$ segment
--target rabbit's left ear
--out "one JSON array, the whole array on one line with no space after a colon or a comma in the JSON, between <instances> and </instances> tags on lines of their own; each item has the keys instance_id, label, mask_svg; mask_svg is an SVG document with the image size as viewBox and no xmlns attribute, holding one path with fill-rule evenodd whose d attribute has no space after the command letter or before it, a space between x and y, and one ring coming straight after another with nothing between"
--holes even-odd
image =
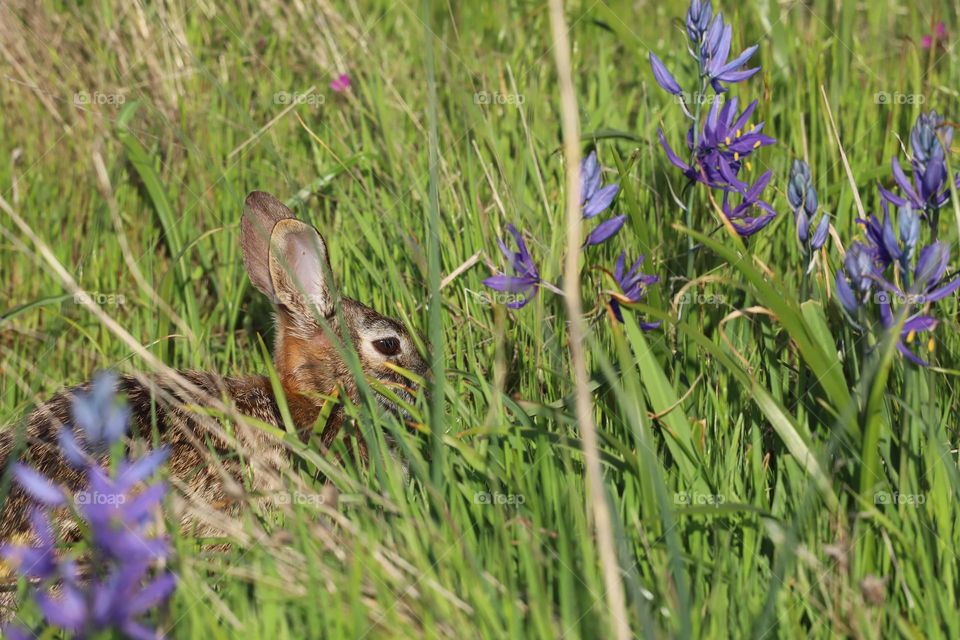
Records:
<instances>
[{"instance_id":1,"label":"rabbit's left ear","mask_svg":"<svg viewBox=\"0 0 960 640\"><path fill-rule=\"evenodd\" d=\"M324 318L331 318L335 312L336 291L331 272L326 245L323 239L314 227L299 220L291 218L277 221L270 236L269 259L269 271L276 302L287 309L301 325L316 325L317 314Z\"/></svg>"},{"instance_id":2,"label":"rabbit's left ear","mask_svg":"<svg viewBox=\"0 0 960 640\"><path fill-rule=\"evenodd\" d=\"M275 296L269 266L269 247L271 235L277 223L282 220L295 218L293 212L270 194L260 191L253 191L245 199L245 210L241 223L241 244L244 262L248 275L253 285L265 295L275 301Z\"/></svg>"},{"instance_id":3,"label":"rabbit's left ear","mask_svg":"<svg viewBox=\"0 0 960 640\"><path fill-rule=\"evenodd\" d=\"M325 242L314 227L297 219L288 207L268 193L255 191L246 198L246 210L241 223L241 242L246 269L253 285L289 313L292 320L305 327L315 327L317 315L329 319L335 311L336 295Z\"/></svg>"}]
</instances>

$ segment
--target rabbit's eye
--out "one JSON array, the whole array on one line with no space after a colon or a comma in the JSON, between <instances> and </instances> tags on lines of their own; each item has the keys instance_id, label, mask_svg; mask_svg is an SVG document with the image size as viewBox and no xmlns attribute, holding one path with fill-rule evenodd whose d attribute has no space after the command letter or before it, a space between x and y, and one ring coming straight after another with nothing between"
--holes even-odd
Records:
<instances>
[{"instance_id":1,"label":"rabbit's eye","mask_svg":"<svg viewBox=\"0 0 960 640\"><path fill-rule=\"evenodd\" d=\"M401 348L399 339L395 337L390 337L373 341L373 345L378 352L386 356L395 356L400 352Z\"/></svg>"}]
</instances>

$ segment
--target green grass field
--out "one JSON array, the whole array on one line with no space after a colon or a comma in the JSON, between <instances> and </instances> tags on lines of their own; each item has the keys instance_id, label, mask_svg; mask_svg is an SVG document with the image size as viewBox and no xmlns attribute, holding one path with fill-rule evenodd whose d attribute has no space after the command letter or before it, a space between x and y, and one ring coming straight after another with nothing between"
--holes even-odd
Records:
<instances>
[{"instance_id":1,"label":"green grass field","mask_svg":"<svg viewBox=\"0 0 960 640\"><path fill-rule=\"evenodd\" d=\"M301 475L317 493L280 512L255 509L237 518L230 549L178 534L171 568L181 580L169 607L153 622L175 638L613 638L614 617L600 554L609 537L597 533L581 445L564 300L545 288L524 309L510 310L481 281L505 267L496 242L510 222L521 230L545 281L560 287L567 239L559 88L546 1L346 0L342 2L13 2L0 3L0 194L93 301L166 365L235 374L268 372L272 335L270 303L249 284L240 255L239 222L247 192L261 188L288 202L325 235L343 292L421 331L442 358L442 396L418 403L420 434L403 434L396 420L365 405L348 409L372 439L385 430L401 438L412 469L407 482L392 461L341 465L292 444ZM700 248L689 271L684 181L656 143L659 126L677 149L687 126L676 102L656 85L646 56L654 50L683 82L691 79L683 26L686 3L587 1L565 3L584 152L596 147L608 180L622 185L613 210L629 220L614 239L583 251L580 263L591 399L628 627L636 637L959 637L960 474L957 469L959 340L955 294L938 303L933 368L917 368L881 339L867 355L837 303L833 283L843 247L863 237L858 210L879 211L878 181L891 188L890 164L921 110L935 109L951 122L960 117L957 3L721 0L715 4L734 27L734 51L759 42L760 74L730 90L743 100L759 99L758 114L777 143L758 152L750 176L773 170L766 196L780 215L745 243L727 233L704 188L694 190L691 224ZM0 425L15 424L39 400L106 367L143 371L145 362L66 288L34 240L4 211L0 216ZM807 279L786 194L790 162L806 158L836 233ZM607 311L613 265L622 249L662 279L621 325ZM952 200L941 216L940 237L954 248L949 274L956 270L960 215ZM920 39L944 21L946 38L925 49ZM350 90L336 93L327 85L342 72L351 77ZM641 332L636 321L663 320L658 331ZM429 269L436 250L442 289ZM443 302L431 320L431 295Z\"/></svg>"}]
</instances>

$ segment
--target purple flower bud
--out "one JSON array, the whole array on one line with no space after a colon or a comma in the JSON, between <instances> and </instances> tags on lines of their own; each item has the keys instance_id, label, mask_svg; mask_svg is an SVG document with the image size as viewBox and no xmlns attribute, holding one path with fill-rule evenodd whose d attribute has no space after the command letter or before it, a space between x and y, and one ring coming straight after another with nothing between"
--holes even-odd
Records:
<instances>
[{"instance_id":1,"label":"purple flower bud","mask_svg":"<svg viewBox=\"0 0 960 640\"><path fill-rule=\"evenodd\" d=\"M835 291L838 299L845 310L852 316L856 315L859 308L859 304L856 296L852 289L848 283L845 272L842 269L837 271L835 281Z\"/></svg>"},{"instance_id":2,"label":"purple flower bud","mask_svg":"<svg viewBox=\"0 0 960 640\"><path fill-rule=\"evenodd\" d=\"M691 43L695 48L699 48L710 22L712 15L712 8L710 0L703 2L700 0L691 0L686 17L686 32Z\"/></svg>"},{"instance_id":3,"label":"purple flower bud","mask_svg":"<svg viewBox=\"0 0 960 640\"><path fill-rule=\"evenodd\" d=\"M821 218L811 242L811 247L814 251L818 251L823 247L827 240L830 226L828 217L825 213Z\"/></svg>"},{"instance_id":4,"label":"purple flower bud","mask_svg":"<svg viewBox=\"0 0 960 640\"><path fill-rule=\"evenodd\" d=\"M659 86L672 95L681 95L682 89L676 80L656 54L650 51L649 58L654 77Z\"/></svg>"},{"instance_id":5,"label":"purple flower bud","mask_svg":"<svg viewBox=\"0 0 960 640\"><path fill-rule=\"evenodd\" d=\"M919 239L920 225L920 218L911 206L908 206L899 208L898 215L898 222L900 239L904 246L903 253L906 257L908 261L913 257L914 251Z\"/></svg>"}]
</instances>

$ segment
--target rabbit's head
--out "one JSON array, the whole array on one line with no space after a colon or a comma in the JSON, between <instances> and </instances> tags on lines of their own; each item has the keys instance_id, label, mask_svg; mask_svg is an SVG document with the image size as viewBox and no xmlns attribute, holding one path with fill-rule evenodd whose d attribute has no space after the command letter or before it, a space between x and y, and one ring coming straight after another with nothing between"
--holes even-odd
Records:
<instances>
[{"instance_id":1,"label":"rabbit's head","mask_svg":"<svg viewBox=\"0 0 960 640\"><path fill-rule=\"evenodd\" d=\"M271 195L256 190L248 196L241 226L241 240L245 265L253 285L272 300L277 308L276 324L275 367L286 395L293 419L300 428L311 426L323 401L321 396L331 394L339 388L354 400L359 399L356 382L341 354L352 345L365 375L386 384L394 393L408 401L413 401L413 383L396 371L395 366L424 377L429 370L409 332L398 321L382 315L361 303L340 295L332 275L325 241L313 226L296 218L291 210ZM387 409L398 412L396 405L378 392L378 401Z\"/></svg>"}]
</instances>

